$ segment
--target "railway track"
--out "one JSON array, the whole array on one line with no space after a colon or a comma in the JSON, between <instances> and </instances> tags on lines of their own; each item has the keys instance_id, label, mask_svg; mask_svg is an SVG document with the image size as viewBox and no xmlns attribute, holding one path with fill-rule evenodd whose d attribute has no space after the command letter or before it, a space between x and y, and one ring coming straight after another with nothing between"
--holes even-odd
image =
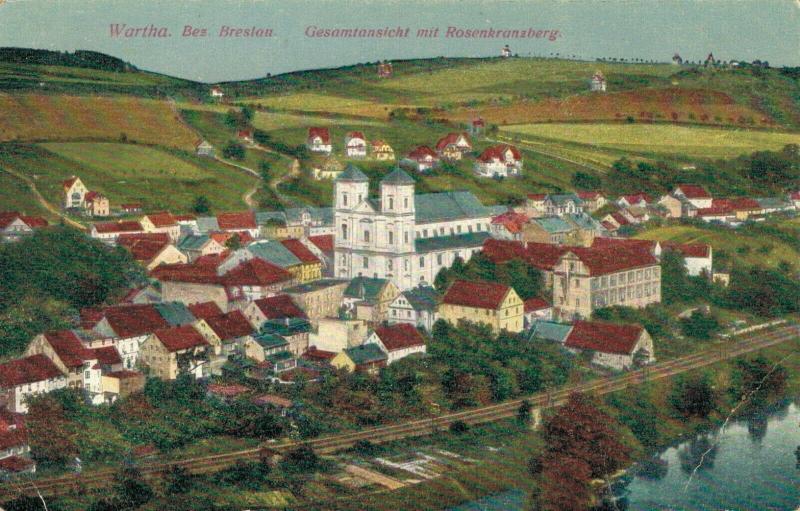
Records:
<instances>
[{"instance_id":1,"label":"railway track","mask_svg":"<svg viewBox=\"0 0 800 511\"><path fill-rule=\"evenodd\" d=\"M265 454L284 453L301 446L309 446L319 453L331 453L345 449L360 441L380 443L434 434L447 428L456 421L476 425L515 417L522 402L527 400L533 408L544 409L560 406L575 392L594 394L599 396L651 381L669 377L792 340L800 339L800 327L790 324L768 332L763 332L731 344L721 344L695 353L616 376L610 376L492 405L421 419L302 441L288 441L264 444L258 448L178 460L156 460L139 464L138 468L146 479L158 479L175 467L182 467L195 474L214 472L229 466L237 461L258 460ZM9 482L0 489L0 498L8 499L21 494L56 496L85 492L108 485L117 472L116 468L35 480Z\"/></svg>"}]
</instances>

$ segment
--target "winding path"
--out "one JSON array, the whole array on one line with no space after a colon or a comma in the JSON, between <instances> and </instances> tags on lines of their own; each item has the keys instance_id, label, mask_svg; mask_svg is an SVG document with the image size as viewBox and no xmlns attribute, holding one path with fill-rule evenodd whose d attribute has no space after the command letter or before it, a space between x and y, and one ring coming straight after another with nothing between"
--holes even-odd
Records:
<instances>
[{"instance_id":1,"label":"winding path","mask_svg":"<svg viewBox=\"0 0 800 511\"><path fill-rule=\"evenodd\" d=\"M59 208L55 206L44 198L37 188L34 181L29 177L17 172L0 166L0 171L5 172L14 177L24 182L30 189L36 200L41 206L52 214L62 219L64 223L73 227L84 231L88 230L85 225L72 219Z\"/></svg>"}]
</instances>

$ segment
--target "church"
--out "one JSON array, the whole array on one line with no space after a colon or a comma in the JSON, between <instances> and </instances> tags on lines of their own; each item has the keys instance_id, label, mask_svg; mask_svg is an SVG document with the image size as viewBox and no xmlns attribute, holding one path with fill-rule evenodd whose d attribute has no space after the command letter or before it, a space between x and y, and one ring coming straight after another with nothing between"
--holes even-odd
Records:
<instances>
[{"instance_id":1,"label":"church","mask_svg":"<svg viewBox=\"0 0 800 511\"><path fill-rule=\"evenodd\" d=\"M334 182L335 254L334 261L336 277L346 279L360 276L389 279L402 291L424 284L431 285L440 269L451 266L457 256L466 261L480 250L484 241L488 238L493 210L483 205L472 193L463 191L415 194L415 181L399 167L381 179L379 198L369 198L369 178L355 166L350 165Z\"/></svg>"}]
</instances>

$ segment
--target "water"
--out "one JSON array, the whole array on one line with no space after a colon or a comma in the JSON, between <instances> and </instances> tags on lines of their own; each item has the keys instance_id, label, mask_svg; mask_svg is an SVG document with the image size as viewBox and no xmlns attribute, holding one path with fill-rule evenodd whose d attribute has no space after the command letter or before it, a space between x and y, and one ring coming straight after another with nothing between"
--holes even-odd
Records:
<instances>
[{"instance_id":1,"label":"water","mask_svg":"<svg viewBox=\"0 0 800 511\"><path fill-rule=\"evenodd\" d=\"M658 457L656 463L645 464L650 470L632 478L625 488L626 497L619 505L619 510L638 511L792 511L800 509L800 470L795 452L800 444L800 407L796 404L787 404L778 409L729 424L690 481L690 473L698 465L703 454L714 444L712 435L703 435L667 450Z\"/></svg>"}]
</instances>

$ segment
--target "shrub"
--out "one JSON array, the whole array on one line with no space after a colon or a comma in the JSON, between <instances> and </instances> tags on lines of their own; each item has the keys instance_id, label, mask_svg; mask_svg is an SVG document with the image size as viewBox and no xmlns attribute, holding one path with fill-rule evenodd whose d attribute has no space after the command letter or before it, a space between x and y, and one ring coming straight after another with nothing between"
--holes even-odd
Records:
<instances>
[{"instance_id":1,"label":"shrub","mask_svg":"<svg viewBox=\"0 0 800 511\"><path fill-rule=\"evenodd\" d=\"M466 433L469 429L469 427L464 421L458 420L450 424L449 429L450 432L456 434L461 434Z\"/></svg>"}]
</instances>

